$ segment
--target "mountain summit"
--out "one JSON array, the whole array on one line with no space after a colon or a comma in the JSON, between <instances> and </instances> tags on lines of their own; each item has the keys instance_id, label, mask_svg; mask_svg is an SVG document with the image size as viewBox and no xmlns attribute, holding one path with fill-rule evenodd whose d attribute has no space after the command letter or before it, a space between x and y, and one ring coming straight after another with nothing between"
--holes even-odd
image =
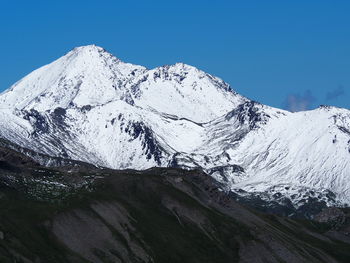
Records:
<instances>
[{"instance_id":1,"label":"mountain summit","mask_svg":"<svg viewBox=\"0 0 350 263\"><path fill-rule=\"evenodd\" d=\"M131 76L135 76L145 71L145 68L122 62L101 48L93 45L79 47L74 49L62 57L50 64L42 67L36 70L11 87L9 91L2 94L1 99L2 107L14 108L27 110L34 109L41 111L49 110L58 107L64 108L73 107L81 107L85 105L89 105L94 106L127 96L127 90L123 87Z\"/></svg>"},{"instance_id":2,"label":"mountain summit","mask_svg":"<svg viewBox=\"0 0 350 263\"><path fill-rule=\"evenodd\" d=\"M206 122L227 112L231 108L244 100L241 96L230 91L229 86L221 80L203 72L191 66L180 63L174 65L160 67L150 70L140 66L124 63L100 47L90 45L76 48L52 63L33 72L14 85L0 97L1 108L15 108L21 110L27 110L34 109L40 112L54 109L58 107L66 109L87 106L94 107L116 101L123 101L129 104L151 109L164 113L177 115L178 117L189 118L199 122Z\"/></svg>"},{"instance_id":3,"label":"mountain summit","mask_svg":"<svg viewBox=\"0 0 350 263\"><path fill-rule=\"evenodd\" d=\"M322 107L316 110L293 113L263 105L248 99L234 92L226 82L194 67L180 63L149 69L121 61L100 47L90 45L76 48L54 62L31 73L0 95L0 136L22 146L44 154L84 161L96 165L120 169L146 169L154 166L167 167L178 167L187 169L200 168L220 182L223 190L257 196L265 200L287 201L295 208L314 200L329 204L344 204L350 202L350 111L332 107Z\"/></svg>"}]
</instances>

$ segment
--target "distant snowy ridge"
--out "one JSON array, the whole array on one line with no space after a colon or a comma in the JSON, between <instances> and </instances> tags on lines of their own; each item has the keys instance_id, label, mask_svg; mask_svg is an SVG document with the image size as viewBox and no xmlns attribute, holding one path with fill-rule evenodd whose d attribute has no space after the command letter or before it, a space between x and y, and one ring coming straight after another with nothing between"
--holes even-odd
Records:
<instances>
[{"instance_id":1,"label":"distant snowy ridge","mask_svg":"<svg viewBox=\"0 0 350 263\"><path fill-rule=\"evenodd\" d=\"M130 168L144 169L156 166L176 166L184 168L201 168L223 183L227 190L242 189L249 192L284 193L298 206L303 193L310 191L323 200L325 191L333 192L336 196L325 202L350 203L350 111L333 107L322 107L312 111L293 113L263 105L248 99L236 93L222 80L188 65L180 63L151 69L123 62L100 47L92 45L76 48L57 60L29 74L0 95L0 136L24 147L49 155L80 160L103 166L120 169Z\"/></svg>"}]
</instances>

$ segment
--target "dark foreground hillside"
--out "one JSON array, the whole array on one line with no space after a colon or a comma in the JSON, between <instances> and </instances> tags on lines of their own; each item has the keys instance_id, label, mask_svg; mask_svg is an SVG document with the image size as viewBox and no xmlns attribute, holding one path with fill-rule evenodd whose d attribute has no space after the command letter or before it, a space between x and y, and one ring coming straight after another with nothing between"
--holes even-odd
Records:
<instances>
[{"instance_id":1,"label":"dark foreground hillside","mask_svg":"<svg viewBox=\"0 0 350 263\"><path fill-rule=\"evenodd\" d=\"M334 238L327 234L331 226L307 221L299 221L253 212L241 206L219 190L212 178L199 171L186 171L174 169L153 169L141 172L135 171L117 171L96 168L82 163L74 163L58 168L44 168L28 157L2 146L0 153L0 262L46 263L65 262L232 262L350 262L350 244L347 239Z\"/></svg>"}]
</instances>

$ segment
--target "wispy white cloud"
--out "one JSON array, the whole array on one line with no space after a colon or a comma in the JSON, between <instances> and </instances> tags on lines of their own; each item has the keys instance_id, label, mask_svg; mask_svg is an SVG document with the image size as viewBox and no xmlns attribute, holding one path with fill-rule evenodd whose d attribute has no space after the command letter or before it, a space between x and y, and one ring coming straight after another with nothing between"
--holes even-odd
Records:
<instances>
[{"instance_id":1,"label":"wispy white cloud","mask_svg":"<svg viewBox=\"0 0 350 263\"><path fill-rule=\"evenodd\" d=\"M297 94L289 94L285 100L283 105L285 109L286 109L292 112L302 111L311 109L312 105L316 100L316 98L311 94L313 93L309 90L305 90L304 94L295 93Z\"/></svg>"}]
</instances>

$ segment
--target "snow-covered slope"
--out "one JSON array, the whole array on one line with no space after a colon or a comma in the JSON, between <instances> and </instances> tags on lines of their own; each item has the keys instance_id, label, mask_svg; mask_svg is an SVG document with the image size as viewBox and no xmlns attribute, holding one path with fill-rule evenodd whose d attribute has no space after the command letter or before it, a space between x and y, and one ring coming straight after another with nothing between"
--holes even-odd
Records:
<instances>
[{"instance_id":1,"label":"snow-covered slope","mask_svg":"<svg viewBox=\"0 0 350 263\"><path fill-rule=\"evenodd\" d=\"M36 70L15 84L0 96L0 108L27 110L34 109L39 112L49 111L59 107L64 108L77 108L87 106L101 106L110 102L122 100L129 104L164 113L176 115L181 118L187 118L199 122L206 122L225 113L231 108L245 100L242 96L230 91L229 85L219 79L190 66L180 63L170 66L165 66L150 70L140 66L124 63L100 47L92 45L77 48L50 64Z\"/></svg>"},{"instance_id":2,"label":"snow-covered slope","mask_svg":"<svg viewBox=\"0 0 350 263\"><path fill-rule=\"evenodd\" d=\"M141 169L168 164L169 156L178 151L190 152L201 144L202 140L199 135L203 129L199 123L207 122L224 114L247 99L232 91L226 83L193 67L180 63L170 66L165 66L150 70L140 66L124 63L100 47L91 45L77 48L52 63L33 72L15 84L11 88L0 95L1 135L21 145L26 145L34 150L52 155L72 158L114 168L134 168Z\"/></svg>"},{"instance_id":3,"label":"snow-covered slope","mask_svg":"<svg viewBox=\"0 0 350 263\"><path fill-rule=\"evenodd\" d=\"M67 108L71 106L81 107L85 105L89 105L94 106L107 103L107 102L118 99L128 100L130 96L129 91L124 88L130 77L144 72L145 68L121 62L116 58L99 47L93 46L76 48L64 56L52 63L36 70L14 85L9 90L2 94L0 101L1 108L13 108L29 110L34 109L40 112L53 109L58 107Z\"/></svg>"},{"instance_id":4,"label":"snow-covered slope","mask_svg":"<svg viewBox=\"0 0 350 263\"><path fill-rule=\"evenodd\" d=\"M220 121L210 127L210 138L216 138L216 142L204 144L211 147L210 152L223 152L229 157L229 161L221 161L221 165L234 164L244 168L244 176L240 176L230 183L231 189L243 189L249 192L270 192L276 194L289 192L298 187L303 193L307 189L322 191L329 190L337 194L337 199L344 203L349 202L350 192L350 111L333 107L321 107L315 110L293 113L271 109L263 105L251 106L256 110L243 116L250 116L244 121L240 121L239 113L236 112L224 121ZM298 193L292 192L296 195L292 201L299 202ZM207 150L205 145L201 150L203 152ZM217 174L218 178L223 180L222 175ZM236 177L225 174L231 179ZM217 137L218 130L221 134ZM317 192L313 196L317 198ZM233 131L230 127L235 127Z\"/></svg>"},{"instance_id":5,"label":"snow-covered slope","mask_svg":"<svg viewBox=\"0 0 350 263\"><path fill-rule=\"evenodd\" d=\"M54 62L31 73L0 95L0 136L38 152L56 156L80 160L103 166L121 169L127 168L144 169L154 166L177 166L187 168L201 167L215 178L224 183L226 189L235 191L242 189L249 192L268 193L272 196L282 194L289 197L296 206L307 194L328 202L350 203L350 110L329 107L322 107L313 111L293 113L273 108L251 101L235 92L223 81L191 66L179 63L149 70L141 66L124 63L100 47L92 45L76 48ZM326 198L332 191L337 197Z\"/></svg>"}]
</instances>

